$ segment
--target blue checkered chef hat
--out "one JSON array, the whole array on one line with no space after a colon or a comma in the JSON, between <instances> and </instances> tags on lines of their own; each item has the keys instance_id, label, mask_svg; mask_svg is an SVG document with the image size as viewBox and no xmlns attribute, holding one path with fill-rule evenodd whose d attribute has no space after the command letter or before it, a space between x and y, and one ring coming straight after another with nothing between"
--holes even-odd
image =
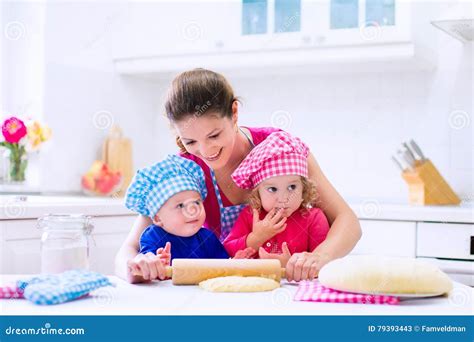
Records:
<instances>
[{"instance_id":1,"label":"blue checkered chef hat","mask_svg":"<svg viewBox=\"0 0 474 342\"><path fill-rule=\"evenodd\" d=\"M127 191L125 199L125 206L129 209L143 215L153 218L165 202L174 195L182 191L193 190L199 192L203 201L206 198L207 192L204 173L200 166L192 161L176 155L168 155L165 159L149 167L137 171Z\"/></svg>"}]
</instances>

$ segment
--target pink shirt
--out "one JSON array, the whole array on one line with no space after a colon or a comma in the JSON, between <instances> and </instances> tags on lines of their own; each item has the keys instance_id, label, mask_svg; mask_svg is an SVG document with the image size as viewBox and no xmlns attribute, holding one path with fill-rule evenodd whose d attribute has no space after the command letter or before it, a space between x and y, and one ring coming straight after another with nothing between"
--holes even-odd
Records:
<instances>
[{"instance_id":1,"label":"pink shirt","mask_svg":"<svg viewBox=\"0 0 474 342\"><path fill-rule=\"evenodd\" d=\"M192 160L202 167L205 175L208 194L203 204L206 212L206 220L203 226L214 232L218 238L221 234L220 209L213 185L209 167L203 160L198 157L188 153L180 153L180 156ZM255 146L257 145L267 138L266 137L272 133L281 130L273 127L265 127L255 128L245 127L250 131L252 140ZM231 203L219 188L220 195L222 199L224 207L232 206L241 203Z\"/></svg>"},{"instance_id":2,"label":"pink shirt","mask_svg":"<svg viewBox=\"0 0 474 342\"><path fill-rule=\"evenodd\" d=\"M327 219L322 210L318 208L311 208L309 211L297 210L287 219L287 226L284 231L276 235L264 243L262 247L269 253L282 253L282 243L286 242L291 253L312 252L326 237L329 230L329 224ZM252 231L253 219L252 209L249 206L242 210L232 230L224 241L223 244L230 256L233 257L238 250L244 250L247 246L246 241L248 234ZM261 209L259 218L263 219L268 213Z\"/></svg>"}]
</instances>

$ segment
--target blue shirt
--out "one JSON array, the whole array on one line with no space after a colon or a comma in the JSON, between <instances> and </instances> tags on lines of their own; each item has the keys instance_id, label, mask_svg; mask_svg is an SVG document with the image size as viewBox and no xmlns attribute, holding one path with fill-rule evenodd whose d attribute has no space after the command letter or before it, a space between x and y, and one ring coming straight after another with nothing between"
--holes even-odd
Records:
<instances>
[{"instance_id":1,"label":"blue shirt","mask_svg":"<svg viewBox=\"0 0 474 342\"><path fill-rule=\"evenodd\" d=\"M161 247L164 248L167 241L171 243L171 260L178 258L205 258L220 259L229 258L229 256L225 249L214 233L207 229L201 228L195 235L188 237L183 237L168 233L162 228L156 225L150 225L142 234L140 240L140 253L145 254L149 252L156 254L156 250Z\"/></svg>"}]
</instances>

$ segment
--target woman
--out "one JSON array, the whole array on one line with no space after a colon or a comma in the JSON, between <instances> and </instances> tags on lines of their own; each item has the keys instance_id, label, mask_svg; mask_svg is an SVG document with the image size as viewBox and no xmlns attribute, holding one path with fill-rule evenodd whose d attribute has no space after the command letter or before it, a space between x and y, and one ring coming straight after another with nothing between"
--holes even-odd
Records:
<instances>
[{"instance_id":1,"label":"woman","mask_svg":"<svg viewBox=\"0 0 474 342\"><path fill-rule=\"evenodd\" d=\"M221 241L226 237L244 206L251 191L241 189L234 184L231 178L232 173L255 145L257 145L278 128L247 128L238 126L238 101L226 79L220 74L205 69L195 69L178 75L173 81L165 104L166 114L177 136L176 141L181 150L181 155L198 163L205 173L208 196L204 202L207 218L205 225L219 237ZM331 226L326 239L313 252L294 253L286 264L286 279L297 281L316 277L321 267L329 261L343 256L349 253L361 237L361 230L357 217L324 175L311 153L308 158L309 178L316 182L319 198L318 205L324 212ZM148 217L138 216L131 231L116 256L116 275L132 283L155 279L158 277L157 263L162 262L152 253L138 254L140 234L152 223ZM131 267L140 269L143 276L133 276L130 271Z\"/></svg>"}]
</instances>

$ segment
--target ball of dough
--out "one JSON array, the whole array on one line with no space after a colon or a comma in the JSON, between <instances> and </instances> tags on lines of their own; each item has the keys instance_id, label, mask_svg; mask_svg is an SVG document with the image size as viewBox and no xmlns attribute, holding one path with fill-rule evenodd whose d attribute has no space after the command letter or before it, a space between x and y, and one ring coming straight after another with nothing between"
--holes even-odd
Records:
<instances>
[{"instance_id":1,"label":"ball of dough","mask_svg":"<svg viewBox=\"0 0 474 342\"><path fill-rule=\"evenodd\" d=\"M440 294L449 292L453 287L452 282L449 277L436 266L421 260L410 258L385 257L372 255L362 255L360 256L350 256L340 259L333 260L324 266L319 273L319 280L321 284L327 287L338 290L352 292L377 293L416 294Z\"/></svg>"},{"instance_id":2,"label":"ball of dough","mask_svg":"<svg viewBox=\"0 0 474 342\"><path fill-rule=\"evenodd\" d=\"M226 276L224 277L219 277L206 280L199 283L200 287L208 291L215 292L257 292L270 291L281 286L276 280L260 277L253 277L231 276Z\"/></svg>"}]
</instances>

